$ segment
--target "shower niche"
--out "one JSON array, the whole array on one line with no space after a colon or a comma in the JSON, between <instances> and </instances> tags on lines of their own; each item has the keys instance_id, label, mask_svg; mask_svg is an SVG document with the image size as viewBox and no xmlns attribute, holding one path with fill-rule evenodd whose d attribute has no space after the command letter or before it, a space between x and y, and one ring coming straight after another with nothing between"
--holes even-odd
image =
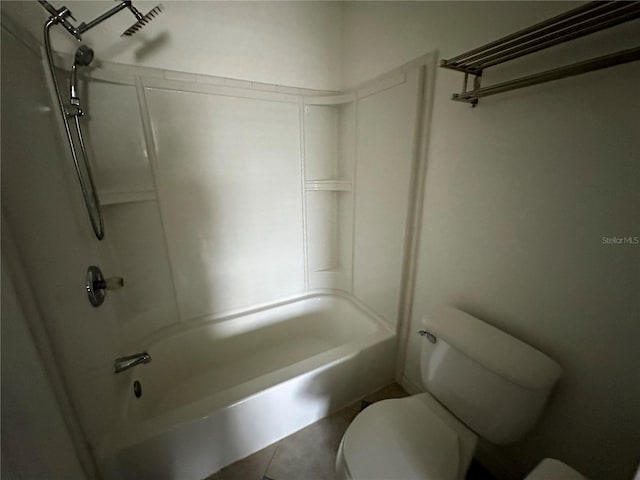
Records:
<instances>
[{"instance_id":1,"label":"shower niche","mask_svg":"<svg viewBox=\"0 0 640 480\"><path fill-rule=\"evenodd\" d=\"M304 146L304 173L308 288L328 288L352 292L352 282L354 187L354 177L356 150L356 103L354 94L332 96L306 97L303 104Z\"/></svg>"}]
</instances>

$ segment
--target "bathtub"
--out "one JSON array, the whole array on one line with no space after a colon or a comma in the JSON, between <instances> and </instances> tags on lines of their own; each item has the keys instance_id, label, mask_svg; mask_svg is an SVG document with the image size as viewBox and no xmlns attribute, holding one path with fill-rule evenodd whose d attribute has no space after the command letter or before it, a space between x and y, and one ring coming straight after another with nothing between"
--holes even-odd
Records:
<instances>
[{"instance_id":1,"label":"bathtub","mask_svg":"<svg viewBox=\"0 0 640 480\"><path fill-rule=\"evenodd\" d=\"M339 294L309 294L295 299L205 322L155 338L143 345L152 356L152 363L136 367L121 375L129 375L129 382L140 381L142 395L136 399L132 387L124 405L120 421L96 448L96 461L105 479L165 479L198 480L322 418L332 412L393 381L395 365L395 335L376 315L350 296Z\"/></svg>"}]
</instances>

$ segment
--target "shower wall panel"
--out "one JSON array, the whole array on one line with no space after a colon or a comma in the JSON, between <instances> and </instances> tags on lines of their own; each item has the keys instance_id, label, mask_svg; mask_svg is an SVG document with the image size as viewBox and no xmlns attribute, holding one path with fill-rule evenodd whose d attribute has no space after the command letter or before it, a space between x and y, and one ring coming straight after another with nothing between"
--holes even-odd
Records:
<instances>
[{"instance_id":1,"label":"shower wall panel","mask_svg":"<svg viewBox=\"0 0 640 480\"><path fill-rule=\"evenodd\" d=\"M188 319L271 301L305 291L304 272L299 109L295 96L289 102L146 87L145 92L153 135L157 187L181 317Z\"/></svg>"},{"instance_id":2,"label":"shower wall panel","mask_svg":"<svg viewBox=\"0 0 640 480\"><path fill-rule=\"evenodd\" d=\"M105 254L100 266L107 276L119 275L125 279L125 288L109 294L108 300L115 310L121 353L125 354L137 342L158 329L178 321L178 312L164 234L155 192L155 186L146 145L139 101L135 85L90 78L82 86L88 115L85 119L87 142L104 216L106 236L100 245Z\"/></svg>"},{"instance_id":3,"label":"shower wall panel","mask_svg":"<svg viewBox=\"0 0 640 480\"><path fill-rule=\"evenodd\" d=\"M412 168L418 110L419 70L415 68L403 74L390 77L388 88L380 88L374 93L361 95L358 102L358 113L355 226L354 249L354 294L386 319L392 327L396 324L401 291L403 258L407 231L407 217L410 198Z\"/></svg>"},{"instance_id":4,"label":"shower wall panel","mask_svg":"<svg viewBox=\"0 0 640 480\"><path fill-rule=\"evenodd\" d=\"M117 317L118 331L123 354L132 350L139 341L158 329L176 322L178 318L178 313L167 255L158 205L155 201L143 201L103 206L106 223L109 227L109 237L104 241L108 251L108 262L103 267L108 275L116 274L125 278L125 288L109 293L108 301L112 304Z\"/></svg>"},{"instance_id":5,"label":"shower wall panel","mask_svg":"<svg viewBox=\"0 0 640 480\"><path fill-rule=\"evenodd\" d=\"M87 145L90 150L91 158L95 165L95 180L101 194L128 192L153 191L153 182L147 153L135 86L92 79L82 83L81 87L87 87L81 92L84 106L88 114L84 120L87 125Z\"/></svg>"}]
</instances>

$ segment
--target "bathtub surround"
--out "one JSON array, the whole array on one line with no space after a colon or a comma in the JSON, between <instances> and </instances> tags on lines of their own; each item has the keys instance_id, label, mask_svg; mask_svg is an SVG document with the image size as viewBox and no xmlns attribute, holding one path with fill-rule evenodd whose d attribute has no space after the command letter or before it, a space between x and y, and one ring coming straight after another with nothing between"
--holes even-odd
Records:
<instances>
[{"instance_id":1,"label":"bathtub surround","mask_svg":"<svg viewBox=\"0 0 640 480\"><path fill-rule=\"evenodd\" d=\"M27 151L39 161L19 161L19 141L3 142L5 172L28 183L43 184L37 198L21 203L17 184L3 183L7 223L18 239L28 273L52 264L48 256L56 252L56 270L65 271L64 262L75 265L81 279L88 264L98 264L107 276L123 276L126 287L110 295L100 308L92 307L68 271L64 303L34 274L35 296L86 439L104 475L118 479L124 476L200 478L289 434L391 380L395 365L397 311L414 159L413 145L425 83L424 69L433 64L433 56L425 56L347 92L328 92L106 63L91 70L83 81L88 103L87 134L108 235L103 243L90 242L82 207L75 195L73 171L64 159ZM248 348L228 366L220 358L208 369L226 376L226 383L199 381L196 372L208 370L202 362L185 365L179 376L188 382L177 391L166 390L167 374L147 382L144 373L172 368L185 360L170 349L164 353L154 338L177 335L195 326L227 320L236 326L256 308L266 317L269 308L319 289L355 295L374 307L370 313L379 331L376 341L364 326L339 343L317 345L324 333L312 329L308 342L299 339L287 348L265 348L263 357L254 358ZM3 49L33 69L38 66L37 52L29 50L3 24ZM154 360L114 376L113 359L146 350ZM207 456L213 438L222 446L229 438L209 435L232 422L237 439L216 457ZM79 241L65 231L49 244L51 250L42 251L33 240L59 228L55 224L76 223L69 232L85 236ZM253 359L260 370L248 379L223 369ZM62 203L45 202L44 197L62 195L71 207L44 215L53 223L30 221L41 218L43 204L55 211ZM327 329L335 333L351 329L352 313ZM15 123L15 140L29 130L28 114ZM36 72L14 71L15 78L43 82ZM393 228L370 207L377 202L393 220ZM44 100L38 110L54 129L55 121ZM12 85L16 100L31 83L19 81ZM142 397L133 397L133 381L141 382ZM247 334L247 341L256 345L269 341ZM57 57L62 79L68 58ZM232 354L234 342L214 346ZM81 241L90 244L86 252L71 247ZM291 419L270 424L264 420L292 415ZM148 455L166 459L164 464L144 460ZM131 421L137 425L135 436L127 427ZM50 174L50 182L41 182L43 173ZM196 446L187 439L202 438Z\"/></svg>"},{"instance_id":2,"label":"bathtub surround","mask_svg":"<svg viewBox=\"0 0 640 480\"><path fill-rule=\"evenodd\" d=\"M301 338L281 352L268 347L263 360L247 351L221 370L229 389L215 393L222 380L200 382L198 372L206 363L203 358L186 363L181 376L191 379L180 389L164 391L167 379L160 366L172 369L172 349L164 355L148 334L177 334L195 324L232 318L234 326L257 305L274 308L273 301L321 288L355 293L392 330L396 324L412 169L416 162L411 148L418 118L424 111L420 101L425 84L424 68L434 60L428 55L342 95L309 95L292 88L273 91L269 86L218 79L144 69L126 70L111 65L92 71L87 83L95 102L139 104L141 123L132 120L117 136L135 148L123 153L130 161L114 163L96 153L97 171L106 171L98 190L105 199L105 218L113 226L109 244L116 246L107 265L137 287L110 301L117 313L125 352L147 349L155 359L148 371L159 371L157 380L142 383L148 397L165 406L157 409L145 401L131 404L139 413L125 409L119 427L96 436L94 443L101 468L107 477L176 475L194 479L248 454L304 426L392 378L395 362L395 341L388 332L378 347L362 345L341 360L326 358L327 368L320 364L292 370L297 377L269 390L269 373L305 364L304 358L324 358L313 341L307 345ZM126 110L103 107L89 122L89 131L97 145L105 145ZM214 443L225 444L225 438L210 436L231 421L236 439L215 458L208 454ZM317 395L329 400L315 404L289 390L313 380ZM261 369L256 379L233 375L229 368L253 360ZM364 214L375 203L383 206L396 225L390 231L385 216ZM277 421L278 427L255 429L286 410L291 421ZM143 459L162 451L168 463L154 465ZM352 321L345 315L328 330L342 331ZM248 343L278 343L278 339L253 338L246 332ZM192 419L210 413L195 433ZM130 421L140 422L137 436L130 438ZM366 339L368 334L365 328L352 334ZM186 439L203 438L197 447ZM387 256L375 255L387 244ZM178 350L196 347L191 340ZM125 186L111 179L127 177ZM232 342L221 349L233 354ZM262 317L270 314L268 308L260 308ZM156 301L158 291L167 307ZM204 343L204 351L219 349ZM363 148L370 141L378 150ZM184 391L199 393L185 398ZM155 287L148 290L147 277ZM270 357L282 359L274 364Z\"/></svg>"}]
</instances>

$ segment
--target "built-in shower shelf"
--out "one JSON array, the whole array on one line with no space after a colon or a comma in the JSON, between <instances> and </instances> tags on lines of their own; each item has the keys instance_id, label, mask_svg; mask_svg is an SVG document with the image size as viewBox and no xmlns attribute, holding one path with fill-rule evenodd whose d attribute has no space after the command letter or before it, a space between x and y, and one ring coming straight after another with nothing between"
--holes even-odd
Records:
<instances>
[{"instance_id":1,"label":"built-in shower shelf","mask_svg":"<svg viewBox=\"0 0 640 480\"><path fill-rule=\"evenodd\" d=\"M100 202L102 206L116 205L121 204L150 201L156 201L156 195L154 191L138 191L136 192L125 192L103 193L99 193Z\"/></svg>"},{"instance_id":2,"label":"built-in shower shelf","mask_svg":"<svg viewBox=\"0 0 640 480\"><path fill-rule=\"evenodd\" d=\"M305 182L305 189L308 191L352 191L352 182L347 180L335 180L313 180Z\"/></svg>"}]
</instances>

